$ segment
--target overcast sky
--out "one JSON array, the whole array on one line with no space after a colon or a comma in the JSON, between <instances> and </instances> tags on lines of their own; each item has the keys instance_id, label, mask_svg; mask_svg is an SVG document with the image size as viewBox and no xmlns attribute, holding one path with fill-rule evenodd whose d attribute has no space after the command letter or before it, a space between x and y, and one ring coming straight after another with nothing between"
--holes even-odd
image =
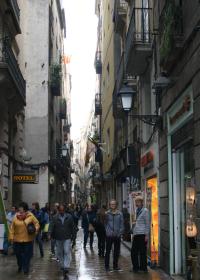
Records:
<instances>
[{"instance_id":1,"label":"overcast sky","mask_svg":"<svg viewBox=\"0 0 200 280\"><path fill-rule=\"evenodd\" d=\"M94 60L96 48L97 36L97 17L95 14L95 0L64 0L63 3L66 13L67 35L65 46L66 48L66 54L71 55L71 65L70 65L72 77L72 138L78 138L80 134L80 129L86 124L91 109L95 94L95 84L96 78L94 66Z\"/></svg>"}]
</instances>

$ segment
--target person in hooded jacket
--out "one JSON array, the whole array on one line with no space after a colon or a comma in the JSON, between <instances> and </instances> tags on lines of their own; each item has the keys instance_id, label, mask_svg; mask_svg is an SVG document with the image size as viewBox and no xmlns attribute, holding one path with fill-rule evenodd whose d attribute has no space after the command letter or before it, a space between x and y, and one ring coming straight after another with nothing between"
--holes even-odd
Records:
<instances>
[{"instance_id":1,"label":"person in hooded jacket","mask_svg":"<svg viewBox=\"0 0 200 280\"><path fill-rule=\"evenodd\" d=\"M30 266L30 262L33 255L33 241L35 237L39 231L40 227L39 223L35 216L29 211L28 210L28 204L24 202L23 202L19 204L19 209L11 224L9 232L9 239L12 244L13 244L16 257L17 258L18 270L19 274L23 269L24 274L28 274L29 272ZM30 234L28 231L27 226L32 224L35 229L35 233Z\"/></svg>"},{"instance_id":2,"label":"person in hooded jacket","mask_svg":"<svg viewBox=\"0 0 200 280\"><path fill-rule=\"evenodd\" d=\"M113 199L113 200L110 201L110 208L106 214L105 222L106 236L106 244L105 265L105 269L106 271L110 271L110 265L109 267L110 258L110 254L113 244L114 246L113 265L113 269L117 271L121 269L118 266L118 261L120 253L121 237L124 231L124 224L123 215L117 208L117 201Z\"/></svg>"}]
</instances>

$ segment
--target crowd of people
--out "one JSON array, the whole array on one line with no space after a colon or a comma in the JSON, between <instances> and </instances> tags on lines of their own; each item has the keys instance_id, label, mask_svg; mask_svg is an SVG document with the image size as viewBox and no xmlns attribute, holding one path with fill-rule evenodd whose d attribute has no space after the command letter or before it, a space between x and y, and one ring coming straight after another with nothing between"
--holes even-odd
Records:
<instances>
[{"instance_id":1,"label":"crowd of people","mask_svg":"<svg viewBox=\"0 0 200 280\"><path fill-rule=\"evenodd\" d=\"M83 248L86 249L89 240L90 249L93 250L94 235L95 231L98 239L98 254L100 258L104 258L105 269L108 273L111 269L110 262L110 255L113 247L113 264L112 269L116 271L121 270L118 264L120 253L121 238L124 232L124 216L122 212L118 210L117 201L113 199L109 204L109 209L104 205L99 209L93 205L87 205L83 208L79 205L68 205L55 203L52 210L48 203L41 209L38 202L33 202L31 208L24 202L20 202L18 209L15 205L7 215L7 220L9 227L9 235L5 242L4 250L6 254L10 246L16 256L19 274L22 270L25 274L29 274L30 268L30 262L33 256L34 243L38 245L41 258L44 258L44 250L43 246L45 241L50 241L51 245L50 247L52 259L57 260L65 277L69 271L71 262L71 253L72 249L76 244L77 233L79 229L79 220L81 220L81 226L83 230ZM137 209L136 216L136 220L131 229L133 236L131 255L132 264L133 266L131 271L135 273L139 271L147 272L147 247L149 232L149 215L148 211L143 205L143 197L137 197L136 202Z\"/></svg>"}]
</instances>

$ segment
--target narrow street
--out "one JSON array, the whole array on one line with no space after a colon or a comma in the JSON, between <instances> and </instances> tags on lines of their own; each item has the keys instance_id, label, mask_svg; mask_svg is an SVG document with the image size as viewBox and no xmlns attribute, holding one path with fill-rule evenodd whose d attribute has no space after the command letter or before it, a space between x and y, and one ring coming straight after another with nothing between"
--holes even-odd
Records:
<instances>
[{"instance_id":1,"label":"narrow street","mask_svg":"<svg viewBox=\"0 0 200 280\"><path fill-rule=\"evenodd\" d=\"M77 242L76 249L72 255L72 262L70 271L67 279L72 280L78 279L79 280L101 280L105 279L126 280L169 280L170 278L155 271L149 270L150 272L147 274L140 273L134 274L129 271L131 267L130 258L130 253L122 244L122 249L121 251L122 255L120 261L120 267L124 270L121 272L110 272L108 273L104 271L104 263L103 259L98 257L97 250L97 243L95 238L95 245L93 251L89 250L89 245L86 250L83 249L82 242L82 230L80 230ZM60 272L57 262L50 259L49 250L49 244L45 244L45 251L46 253L44 259L40 259L38 248L35 248L35 256L33 260L32 264L31 272L29 276L24 276L22 273L18 274L17 269L16 261L14 256L6 256L0 255L0 280L16 280L20 279L43 280L47 279L50 280L56 280L63 279L62 272Z\"/></svg>"}]
</instances>

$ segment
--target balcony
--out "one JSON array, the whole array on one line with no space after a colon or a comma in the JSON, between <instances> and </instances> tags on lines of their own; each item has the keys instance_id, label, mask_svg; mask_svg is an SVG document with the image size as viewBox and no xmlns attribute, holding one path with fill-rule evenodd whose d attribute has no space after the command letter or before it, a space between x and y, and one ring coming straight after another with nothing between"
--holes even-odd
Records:
<instances>
[{"instance_id":1,"label":"balcony","mask_svg":"<svg viewBox=\"0 0 200 280\"><path fill-rule=\"evenodd\" d=\"M60 110L59 115L60 119L66 119L67 115L66 117L67 109L67 107L65 98L61 98L60 101Z\"/></svg>"},{"instance_id":2,"label":"balcony","mask_svg":"<svg viewBox=\"0 0 200 280\"><path fill-rule=\"evenodd\" d=\"M126 26L126 21L128 6L127 2L123 0L115 0L115 14L114 12L115 31L120 34L122 34L124 30L125 24Z\"/></svg>"},{"instance_id":3,"label":"balcony","mask_svg":"<svg viewBox=\"0 0 200 280\"><path fill-rule=\"evenodd\" d=\"M101 94L99 94L97 93L95 97L95 116L102 115L102 109L101 98Z\"/></svg>"},{"instance_id":4,"label":"balcony","mask_svg":"<svg viewBox=\"0 0 200 280\"><path fill-rule=\"evenodd\" d=\"M1 0L2 4L1 5L2 13L5 14L5 20L9 26L10 32L11 32L13 36L15 36L20 33L21 33L20 24L20 11L17 0L10 0L4 1L6 0Z\"/></svg>"},{"instance_id":5,"label":"balcony","mask_svg":"<svg viewBox=\"0 0 200 280\"><path fill-rule=\"evenodd\" d=\"M96 52L95 60L95 64L96 74L102 74L102 67L101 52L99 51Z\"/></svg>"},{"instance_id":6,"label":"balcony","mask_svg":"<svg viewBox=\"0 0 200 280\"><path fill-rule=\"evenodd\" d=\"M12 102L12 98L13 99L13 103L26 105L25 104L26 96L26 83L23 77L17 61L12 49L10 41L8 37L6 37L5 39L4 37L2 44L0 42L0 82L1 88L5 88L7 93L8 92L10 96L8 99Z\"/></svg>"},{"instance_id":7,"label":"balcony","mask_svg":"<svg viewBox=\"0 0 200 280\"><path fill-rule=\"evenodd\" d=\"M160 53L160 63L164 70L169 71L172 69L178 59L182 49L183 49L183 23L182 10L180 6L175 3L177 1L171 1L166 3L163 9L162 13L160 17L160 32L161 36Z\"/></svg>"},{"instance_id":8,"label":"balcony","mask_svg":"<svg viewBox=\"0 0 200 280\"><path fill-rule=\"evenodd\" d=\"M50 74L50 81L51 91L53 96L61 96L61 87L62 75L62 71L61 64L56 64L56 63L51 65Z\"/></svg>"},{"instance_id":9,"label":"balcony","mask_svg":"<svg viewBox=\"0 0 200 280\"><path fill-rule=\"evenodd\" d=\"M125 58L127 69L127 73L134 76L142 74L145 70L148 65L148 60L147 62L148 57L152 54L152 9L148 8L133 8L131 17L127 34L126 38L125 53Z\"/></svg>"}]
</instances>

